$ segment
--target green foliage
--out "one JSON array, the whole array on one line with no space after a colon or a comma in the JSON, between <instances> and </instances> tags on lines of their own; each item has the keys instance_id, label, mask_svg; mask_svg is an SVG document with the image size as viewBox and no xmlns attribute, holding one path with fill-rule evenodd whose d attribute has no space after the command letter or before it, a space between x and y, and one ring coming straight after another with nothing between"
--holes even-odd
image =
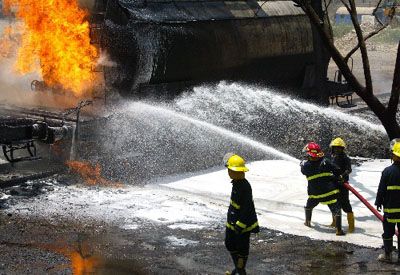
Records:
<instances>
[{"instance_id":1,"label":"green foliage","mask_svg":"<svg viewBox=\"0 0 400 275\"><path fill-rule=\"evenodd\" d=\"M332 27L334 38L341 38L345 35L352 31L353 29L353 25L351 25L342 23L340 24L333 24Z\"/></svg>"},{"instance_id":2,"label":"green foliage","mask_svg":"<svg viewBox=\"0 0 400 275\"><path fill-rule=\"evenodd\" d=\"M400 39L400 27L395 28L389 27L388 27L370 39L371 41L378 42L382 43L395 44L399 43Z\"/></svg>"}]
</instances>

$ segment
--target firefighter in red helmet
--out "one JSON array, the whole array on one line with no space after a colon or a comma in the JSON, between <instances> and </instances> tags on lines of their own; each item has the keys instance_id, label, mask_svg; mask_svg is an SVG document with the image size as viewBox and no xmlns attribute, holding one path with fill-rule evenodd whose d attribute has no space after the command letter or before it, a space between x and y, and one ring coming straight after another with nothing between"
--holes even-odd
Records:
<instances>
[{"instance_id":1,"label":"firefighter in red helmet","mask_svg":"<svg viewBox=\"0 0 400 275\"><path fill-rule=\"evenodd\" d=\"M304 149L305 149L308 159L301 163L301 172L307 177L308 185L308 199L305 208L305 225L311 228L311 221L312 211L319 203L327 205L335 218L336 228L336 236L345 235L341 226L341 208L338 202L338 195L339 191L335 186L336 177L340 176L340 171L339 167L332 163L329 159L325 158L323 153L319 145L313 142L309 142Z\"/></svg>"}]
</instances>

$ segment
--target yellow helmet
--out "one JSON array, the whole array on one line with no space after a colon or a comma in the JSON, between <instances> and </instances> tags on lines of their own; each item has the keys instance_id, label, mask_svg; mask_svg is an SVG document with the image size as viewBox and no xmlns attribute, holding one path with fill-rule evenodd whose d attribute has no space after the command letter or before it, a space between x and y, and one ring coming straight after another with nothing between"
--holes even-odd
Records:
<instances>
[{"instance_id":1,"label":"yellow helmet","mask_svg":"<svg viewBox=\"0 0 400 275\"><path fill-rule=\"evenodd\" d=\"M331 141L333 142L330 143L330 147L332 147L336 146L345 148L346 146L344 140L339 137L337 138Z\"/></svg>"},{"instance_id":2,"label":"yellow helmet","mask_svg":"<svg viewBox=\"0 0 400 275\"><path fill-rule=\"evenodd\" d=\"M235 171L245 172L249 170L247 169L249 168L245 167L245 163L244 159L237 155L232 155L228 160L225 166L229 169Z\"/></svg>"},{"instance_id":3,"label":"yellow helmet","mask_svg":"<svg viewBox=\"0 0 400 275\"><path fill-rule=\"evenodd\" d=\"M392 153L397 156L400 157L400 142L396 142L393 146L392 149Z\"/></svg>"}]
</instances>

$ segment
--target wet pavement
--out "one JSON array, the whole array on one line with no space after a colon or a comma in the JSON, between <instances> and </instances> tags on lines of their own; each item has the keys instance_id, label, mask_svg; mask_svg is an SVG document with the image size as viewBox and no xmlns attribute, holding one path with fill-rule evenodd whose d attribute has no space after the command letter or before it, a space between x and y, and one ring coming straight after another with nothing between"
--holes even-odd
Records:
<instances>
[{"instance_id":1,"label":"wet pavement","mask_svg":"<svg viewBox=\"0 0 400 275\"><path fill-rule=\"evenodd\" d=\"M224 274L224 271L232 269L229 255L225 249L223 241L224 235L223 221L213 228L187 230L164 227L146 223L137 228L124 229L96 222L77 223L73 221L59 220L48 220L41 218L20 216L3 209L0 214L0 274L171 274ZM358 246L344 242L319 241L262 228L262 234L258 236L252 235L250 255L247 270L249 274L400 274L400 265L379 263L375 260L382 250ZM337 237L343 240L347 237ZM397 251L394 256L397 260Z\"/></svg>"}]
</instances>

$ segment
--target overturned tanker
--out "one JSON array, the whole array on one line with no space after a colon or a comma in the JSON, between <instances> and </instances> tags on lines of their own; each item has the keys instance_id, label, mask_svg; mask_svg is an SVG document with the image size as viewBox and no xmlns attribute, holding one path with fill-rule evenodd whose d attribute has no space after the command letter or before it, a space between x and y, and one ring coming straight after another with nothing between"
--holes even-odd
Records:
<instances>
[{"instance_id":1,"label":"overturned tanker","mask_svg":"<svg viewBox=\"0 0 400 275\"><path fill-rule=\"evenodd\" d=\"M306 15L290 1L268 1L258 2L254 1L184 0L169 1L163 0L92 0L81 0L81 6L91 11L92 43L99 43L100 48L105 51L113 62L113 66L105 66L104 71L107 87L124 95L143 95L154 89L159 94L172 92L191 84L227 80L256 82L299 88L299 92L304 96L316 98L322 97L327 102L327 95L323 88L326 77L329 56L322 46Z\"/></svg>"}]
</instances>

